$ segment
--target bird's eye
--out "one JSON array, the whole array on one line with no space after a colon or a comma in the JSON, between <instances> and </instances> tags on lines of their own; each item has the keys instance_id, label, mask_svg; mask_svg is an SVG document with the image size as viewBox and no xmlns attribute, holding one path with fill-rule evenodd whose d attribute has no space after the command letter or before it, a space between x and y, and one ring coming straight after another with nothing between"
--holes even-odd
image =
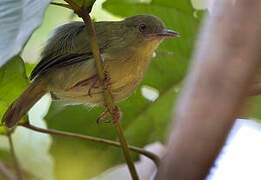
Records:
<instances>
[{"instance_id":1,"label":"bird's eye","mask_svg":"<svg viewBox=\"0 0 261 180\"><path fill-rule=\"evenodd\" d=\"M146 29L146 25L144 24L139 24L139 30L140 32L144 32Z\"/></svg>"}]
</instances>

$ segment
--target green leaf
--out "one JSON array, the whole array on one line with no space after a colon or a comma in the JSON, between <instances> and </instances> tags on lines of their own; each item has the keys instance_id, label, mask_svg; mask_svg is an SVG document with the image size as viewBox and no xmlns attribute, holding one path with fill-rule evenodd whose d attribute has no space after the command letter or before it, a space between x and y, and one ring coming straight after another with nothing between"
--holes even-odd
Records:
<instances>
[{"instance_id":1,"label":"green leaf","mask_svg":"<svg viewBox=\"0 0 261 180\"><path fill-rule=\"evenodd\" d=\"M22 93L29 84L29 82L26 76L24 63L22 59L18 56L16 56L13 58L0 68L0 116L1 120L4 113L7 109L10 104ZM0 127L0 134L5 132L5 131L4 127Z\"/></svg>"},{"instance_id":2,"label":"green leaf","mask_svg":"<svg viewBox=\"0 0 261 180\"><path fill-rule=\"evenodd\" d=\"M45 10L47 6L50 2L50 0L1 0L0 3L0 68L4 64L11 58L19 53L27 41L30 37L32 33L42 22Z\"/></svg>"},{"instance_id":3,"label":"green leaf","mask_svg":"<svg viewBox=\"0 0 261 180\"><path fill-rule=\"evenodd\" d=\"M191 1L185 0L179 1L171 0L173 1L165 0L152 0L151 4L156 4L158 7L158 5L162 6L175 8L177 11L181 11L190 14L188 15L192 15L194 11L194 9L192 7Z\"/></svg>"},{"instance_id":4,"label":"green leaf","mask_svg":"<svg viewBox=\"0 0 261 180\"><path fill-rule=\"evenodd\" d=\"M260 123L261 123L261 113L260 109L261 105L261 96L259 95L260 96L251 97L249 98L247 103L245 107L247 108L247 113L244 113L244 114L240 116L240 118L249 119L254 119Z\"/></svg>"}]
</instances>

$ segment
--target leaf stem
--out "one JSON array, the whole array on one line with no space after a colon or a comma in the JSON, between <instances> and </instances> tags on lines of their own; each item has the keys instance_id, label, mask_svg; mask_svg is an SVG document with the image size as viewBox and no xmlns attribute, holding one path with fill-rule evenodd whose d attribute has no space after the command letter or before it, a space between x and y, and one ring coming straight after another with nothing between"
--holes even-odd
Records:
<instances>
[{"instance_id":1,"label":"leaf stem","mask_svg":"<svg viewBox=\"0 0 261 180\"><path fill-rule=\"evenodd\" d=\"M95 137L84 135L68 132L58 130L50 129L45 129L37 127L32 125L27 122L28 123L19 124L19 125L31 130L47 134L56 135L66 136L69 137L77 138L93 142L95 142L103 144L111 145L115 147L121 147L121 144L118 142L113 141ZM139 153L147 157L153 161L158 168L160 160L160 159L157 155L142 148L140 148L133 146L128 146L129 150Z\"/></svg>"},{"instance_id":2,"label":"leaf stem","mask_svg":"<svg viewBox=\"0 0 261 180\"><path fill-rule=\"evenodd\" d=\"M69 4L65 4L56 2L52 2L49 4L58 6L62 7L73 10L73 9Z\"/></svg>"},{"instance_id":3,"label":"leaf stem","mask_svg":"<svg viewBox=\"0 0 261 180\"><path fill-rule=\"evenodd\" d=\"M17 180L17 179L9 170L5 165L4 163L0 162L0 172L6 179L11 180Z\"/></svg>"},{"instance_id":4,"label":"leaf stem","mask_svg":"<svg viewBox=\"0 0 261 180\"><path fill-rule=\"evenodd\" d=\"M94 28L94 26L89 15L89 12L83 9L82 10L82 11L77 13L82 18L85 23L87 27L90 40L91 46L93 52L94 58L96 61L96 66L98 73L99 78L103 85L104 92L104 96L107 107L112 116L114 115L115 103L114 105L113 98L111 92L109 88L105 88L104 83L105 77L103 63L102 59L97 42L96 34ZM133 180L138 180L139 178L133 162L131 158L126 139L125 138L121 127L119 121L118 121L114 123L118 135L127 164Z\"/></svg>"},{"instance_id":5,"label":"leaf stem","mask_svg":"<svg viewBox=\"0 0 261 180\"><path fill-rule=\"evenodd\" d=\"M8 133L7 135L10 147L10 151L13 158L15 168L16 172L17 180L22 180L22 172L19 166L19 164L17 160L17 157L16 156L14 147L11 135L11 133Z\"/></svg>"}]
</instances>

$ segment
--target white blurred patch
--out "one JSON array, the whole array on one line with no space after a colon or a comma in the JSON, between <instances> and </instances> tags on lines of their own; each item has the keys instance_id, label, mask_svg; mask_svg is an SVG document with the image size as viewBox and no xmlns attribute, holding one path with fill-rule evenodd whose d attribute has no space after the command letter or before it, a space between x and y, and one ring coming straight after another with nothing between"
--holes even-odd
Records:
<instances>
[{"instance_id":1,"label":"white blurred patch","mask_svg":"<svg viewBox=\"0 0 261 180\"><path fill-rule=\"evenodd\" d=\"M157 54L156 54L155 50L152 55L152 58L155 58Z\"/></svg>"},{"instance_id":2,"label":"white blurred patch","mask_svg":"<svg viewBox=\"0 0 261 180\"><path fill-rule=\"evenodd\" d=\"M152 87L145 85L143 87L142 85L141 92L143 96L144 97L150 101L155 101L159 96L159 91L156 89Z\"/></svg>"},{"instance_id":3,"label":"white blurred patch","mask_svg":"<svg viewBox=\"0 0 261 180\"><path fill-rule=\"evenodd\" d=\"M54 179L53 175L54 163L52 158L49 152L52 141L50 136L46 134L40 133L21 127L17 127L15 131L12 135L12 139L14 144L15 151L20 165L26 172L33 175L36 179L43 180L52 180ZM29 114L30 123L38 127L47 128L43 118L48 111L51 101L50 95L45 95L41 100L36 103L30 111ZM0 136L0 149L9 150L9 146L8 141L6 136Z\"/></svg>"},{"instance_id":4,"label":"white blurred patch","mask_svg":"<svg viewBox=\"0 0 261 180\"><path fill-rule=\"evenodd\" d=\"M130 176L128 168L126 164L122 164L124 165L119 165L109 169L104 172L100 175L89 180L130 180L132 179ZM140 161L136 162L135 165L136 169L140 179L143 180L151 180L152 176L156 174L156 167L153 161L142 155L140 157ZM154 153L161 157L163 156L165 151L164 147L161 143L157 142L154 143L146 146L145 145L145 149Z\"/></svg>"},{"instance_id":5,"label":"white blurred patch","mask_svg":"<svg viewBox=\"0 0 261 180\"><path fill-rule=\"evenodd\" d=\"M260 168L261 164L261 125L251 120L237 119L237 120L228 138L225 146L222 150L220 154L215 163L215 165L212 169L209 176L208 175L207 180L248 180L246 179L253 180L260 180L261 178Z\"/></svg>"},{"instance_id":6,"label":"white blurred patch","mask_svg":"<svg viewBox=\"0 0 261 180\"><path fill-rule=\"evenodd\" d=\"M230 133L226 143L215 163L215 166L211 170L210 174L205 180L259 180L261 179L260 167L261 163L261 158L260 154L261 150L261 125L251 120L237 119L235 124ZM154 180L157 170L155 166L152 161L141 155L141 160L135 163L135 166L138 172L140 179L145 180ZM110 179L131 180L127 166L124 164L109 169L103 173L99 176L91 179L92 180L106 180ZM159 143L155 143L144 148L148 150L155 153L161 157L165 154L164 146Z\"/></svg>"}]
</instances>

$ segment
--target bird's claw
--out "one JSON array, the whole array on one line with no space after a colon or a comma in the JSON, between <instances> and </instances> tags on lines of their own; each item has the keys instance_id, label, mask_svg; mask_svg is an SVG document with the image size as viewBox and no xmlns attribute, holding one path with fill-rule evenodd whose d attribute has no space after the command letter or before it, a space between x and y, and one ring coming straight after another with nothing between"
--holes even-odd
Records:
<instances>
[{"instance_id":1,"label":"bird's claw","mask_svg":"<svg viewBox=\"0 0 261 180\"><path fill-rule=\"evenodd\" d=\"M115 123L120 120L120 108L117 106L115 106L113 114L110 120L104 121L104 123ZM110 113L107 107L106 105L106 107L107 109L99 116L97 120L96 121L98 125L99 123L99 122L107 117Z\"/></svg>"},{"instance_id":2,"label":"bird's claw","mask_svg":"<svg viewBox=\"0 0 261 180\"><path fill-rule=\"evenodd\" d=\"M104 73L105 74L104 85L105 89L109 88L111 84L110 80L111 82L111 80L109 76L109 74L106 70Z\"/></svg>"}]
</instances>

